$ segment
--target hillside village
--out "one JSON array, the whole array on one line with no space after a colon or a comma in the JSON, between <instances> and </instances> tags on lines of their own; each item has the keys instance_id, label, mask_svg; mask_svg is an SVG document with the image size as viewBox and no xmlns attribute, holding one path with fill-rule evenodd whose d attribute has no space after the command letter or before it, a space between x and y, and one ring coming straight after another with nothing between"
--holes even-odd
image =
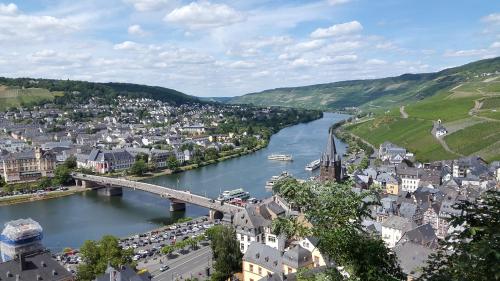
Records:
<instances>
[{"instance_id":1,"label":"hillside village","mask_svg":"<svg viewBox=\"0 0 500 281\"><path fill-rule=\"evenodd\" d=\"M215 161L220 157L233 155L264 146L273 132L280 128L296 122L312 120L319 117L319 113L309 114L288 109L268 108L254 108L236 105L204 104L198 103L177 105L146 98L129 98L120 96L115 104L104 103L98 98L91 98L86 104L72 105L70 109L63 109L52 104L47 104L30 109L26 108L13 109L0 114L0 126L2 130L0 138L0 178L7 183L19 183L36 181L43 177L52 177L57 166L63 163L69 158L76 158L78 168L101 174L112 173L126 173L140 157L148 164L147 171L174 170L184 165Z\"/></svg>"},{"instance_id":2,"label":"hillside village","mask_svg":"<svg viewBox=\"0 0 500 281\"><path fill-rule=\"evenodd\" d=\"M460 210L454 209L457 203L465 201L473 202L488 190L498 190L500 186L500 162L487 163L479 157L469 157L448 161L438 161L430 163L418 163L410 151L389 142L384 142L375 153L377 162L364 169L358 169L348 176L345 166L339 170L341 164L336 152L332 136L321 159L320 175L315 181L320 182L336 180L338 170L343 174L340 176L352 184L352 190L357 193L377 188L381 204L371 207L371 217L364 218L362 224L365 231L383 240L388 248L395 253L402 270L408 281L418 279L429 256L436 251L440 241L457 229L450 225L449 219L453 216L461 216ZM296 280L298 272L304 269L312 269L311 273L318 273L329 267L336 267L345 278L349 276L342 266L336 263L318 249L319 237L288 237L273 232L273 220L279 217L290 217L303 218L302 207L291 205L279 192L255 205L251 204L235 215L232 221L243 257L242 280L246 281L259 280Z\"/></svg>"}]
</instances>

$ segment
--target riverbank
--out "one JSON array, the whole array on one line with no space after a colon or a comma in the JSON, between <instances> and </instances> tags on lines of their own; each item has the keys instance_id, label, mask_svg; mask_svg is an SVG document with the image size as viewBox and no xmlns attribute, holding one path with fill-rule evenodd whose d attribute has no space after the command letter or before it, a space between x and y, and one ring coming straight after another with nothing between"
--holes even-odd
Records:
<instances>
[{"instance_id":1,"label":"riverbank","mask_svg":"<svg viewBox=\"0 0 500 281\"><path fill-rule=\"evenodd\" d=\"M129 180L134 180L136 181L148 179L164 176L183 172L191 170L218 163L231 159L247 155L258 151L268 146L269 142L264 143L266 144L259 145L252 149L246 150L240 152L225 156L212 160L202 162L198 164L192 164L184 166L179 167L177 170L173 171L169 169L166 169L162 171L146 174L142 176L133 176L131 175L124 177Z\"/></svg>"},{"instance_id":2,"label":"riverbank","mask_svg":"<svg viewBox=\"0 0 500 281\"><path fill-rule=\"evenodd\" d=\"M69 190L61 191L52 191L39 194L33 194L17 195L4 197L0 198L0 207L3 206L18 204L37 201L52 199L71 195L77 193L86 191L87 189L79 187L73 186Z\"/></svg>"}]
</instances>

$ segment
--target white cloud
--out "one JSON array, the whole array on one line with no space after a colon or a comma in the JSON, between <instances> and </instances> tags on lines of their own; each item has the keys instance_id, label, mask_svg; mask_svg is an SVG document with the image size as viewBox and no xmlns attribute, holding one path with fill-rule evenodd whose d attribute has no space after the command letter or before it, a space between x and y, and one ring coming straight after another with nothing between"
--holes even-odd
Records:
<instances>
[{"instance_id":1,"label":"white cloud","mask_svg":"<svg viewBox=\"0 0 500 281\"><path fill-rule=\"evenodd\" d=\"M236 61L230 64L229 63L229 67L234 68L253 68L257 65L255 63L247 61L243 61L239 60L241 61Z\"/></svg>"},{"instance_id":2,"label":"white cloud","mask_svg":"<svg viewBox=\"0 0 500 281\"><path fill-rule=\"evenodd\" d=\"M166 4L168 4L169 0L125 0L125 2L126 2L133 5L136 10L142 12L154 11L161 8L165 7Z\"/></svg>"},{"instance_id":3,"label":"white cloud","mask_svg":"<svg viewBox=\"0 0 500 281\"><path fill-rule=\"evenodd\" d=\"M290 51L300 52L304 52L311 51L317 49L321 47L325 44L325 41L321 40L308 40L310 41L306 41L298 43L292 46L285 48Z\"/></svg>"},{"instance_id":4,"label":"white cloud","mask_svg":"<svg viewBox=\"0 0 500 281\"><path fill-rule=\"evenodd\" d=\"M18 7L13 3L6 4L0 3L0 15L12 15L17 13L18 11Z\"/></svg>"},{"instance_id":5,"label":"white cloud","mask_svg":"<svg viewBox=\"0 0 500 281\"><path fill-rule=\"evenodd\" d=\"M306 59L302 58L298 58L291 62L291 66L295 68L298 68L310 66L312 65L310 61Z\"/></svg>"},{"instance_id":6,"label":"white cloud","mask_svg":"<svg viewBox=\"0 0 500 281\"><path fill-rule=\"evenodd\" d=\"M496 23L500 23L500 13L493 13L483 17L481 20L484 22L498 24Z\"/></svg>"},{"instance_id":7,"label":"white cloud","mask_svg":"<svg viewBox=\"0 0 500 281\"><path fill-rule=\"evenodd\" d=\"M33 57L44 58L53 57L57 54L54 50L50 49L43 49L45 50L38 51L32 54Z\"/></svg>"},{"instance_id":8,"label":"white cloud","mask_svg":"<svg viewBox=\"0 0 500 281\"><path fill-rule=\"evenodd\" d=\"M362 46L361 42L357 41L344 41L342 42L336 42L329 45L324 48L324 52L325 51L329 53L337 53L347 51L351 51L351 50L360 48Z\"/></svg>"},{"instance_id":9,"label":"white cloud","mask_svg":"<svg viewBox=\"0 0 500 281\"><path fill-rule=\"evenodd\" d=\"M213 4L207 1L202 1L200 2L193 2L188 5L175 9L164 17L165 21L183 25L191 29L210 28L220 27L234 24L245 20L245 16L240 12L224 4Z\"/></svg>"},{"instance_id":10,"label":"white cloud","mask_svg":"<svg viewBox=\"0 0 500 281\"><path fill-rule=\"evenodd\" d=\"M147 34L147 32L143 30L141 26L136 24L137 25L132 25L128 27L128 34L138 36L143 36Z\"/></svg>"},{"instance_id":11,"label":"white cloud","mask_svg":"<svg viewBox=\"0 0 500 281\"><path fill-rule=\"evenodd\" d=\"M352 1L350 0L328 0L328 3L333 6L343 4L350 2Z\"/></svg>"},{"instance_id":12,"label":"white cloud","mask_svg":"<svg viewBox=\"0 0 500 281\"><path fill-rule=\"evenodd\" d=\"M366 61L366 64L371 65L384 65L388 63L384 60L378 59L370 59Z\"/></svg>"},{"instance_id":13,"label":"white cloud","mask_svg":"<svg viewBox=\"0 0 500 281\"><path fill-rule=\"evenodd\" d=\"M455 51L451 50L447 50L444 55L446 57L465 57L478 56L485 55L487 51L486 49L471 49L467 50L457 50Z\"/></svg>"},{"instance_id":14,"label":"white cloud","mask_svg":"<svg viewBox=\"0 0 500 281\"><path fill-rule=\"evenodd\" d=\"M140 49L140 45L138 43L131 41L124 41L124 42L117 44L116 44L112 47L116 50L138 50Z\"/></svg>"},{"instance_id":15,"label":"white cloud","mask_svg":"<svg viewBox=\"0 0 500 281\"><path fill-rule=\"evenodd\" d=\"M500 41L499 41L492 43L490 46L490 48L500 48Z\"/></svg>"},{"instance_id":16,"label":"white cloud","mask_svg":"<svg viewBox=\"0 0 500 281\"><path fill-rule=\"evenodd\" d=\"M358 58L357 55L351 54L347 55L342 55L331 57L329 56L323 57L317 60L318 63L322 64L326 64L345 63L351 63L356 62Z\"/></svg>"},{"instance_id":17,"label":"white cloud","mask_svg":"<svg viewBox=\"0 0 500 281\"><path fill-rule=\"evenodd\" d=\"M364 27L357 21L353 21L345 23L339 24L338 24L331 26L327 28L319 28L312 32L310 36L313 38L323 38L337 36L350 34L361 31Z\"/></svg>"}]
</instances>

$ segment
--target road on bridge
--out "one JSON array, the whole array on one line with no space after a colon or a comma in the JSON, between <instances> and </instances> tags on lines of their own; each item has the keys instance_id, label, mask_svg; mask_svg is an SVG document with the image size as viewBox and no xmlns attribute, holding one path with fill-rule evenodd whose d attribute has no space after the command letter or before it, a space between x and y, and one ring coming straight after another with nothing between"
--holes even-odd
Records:
<instances>
[{"instance_id":1,"label":"road on bridge","mask_svg":"<svg viewBox=\"0 0 500 281\"><path fill-rule=\"evenodd\" d=\"M140 182L119 178L115 178L78 173L73 173L72 177L77 180L96 183L97 185L123 187L130 188L134 190L140 190L156 194L169 199L179 201L196 205L221 212L225 214L233 214L243 209L243 207L227 204L222 201L206 197L189 192L152 184Z\"/></svg>"}]
</instances>

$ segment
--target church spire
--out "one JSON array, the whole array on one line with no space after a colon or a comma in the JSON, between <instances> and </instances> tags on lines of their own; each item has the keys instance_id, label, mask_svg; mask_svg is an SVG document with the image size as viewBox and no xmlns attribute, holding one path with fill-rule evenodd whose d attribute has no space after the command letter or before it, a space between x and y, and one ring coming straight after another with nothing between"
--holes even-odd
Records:
<instances>
[{"instance_id":1,"label":"church spire","mask_svg":"<svg viewBox=\"0 0 500 281\"><path fill-rule=\"evenodd\" d=\"M334 138L333 129L330 128L329 131L329 136L328 140L326 153L328 156L330 161L332 162L336 160L337 156L337 154L335 142Z\"/></svg>"}]
</instances>

